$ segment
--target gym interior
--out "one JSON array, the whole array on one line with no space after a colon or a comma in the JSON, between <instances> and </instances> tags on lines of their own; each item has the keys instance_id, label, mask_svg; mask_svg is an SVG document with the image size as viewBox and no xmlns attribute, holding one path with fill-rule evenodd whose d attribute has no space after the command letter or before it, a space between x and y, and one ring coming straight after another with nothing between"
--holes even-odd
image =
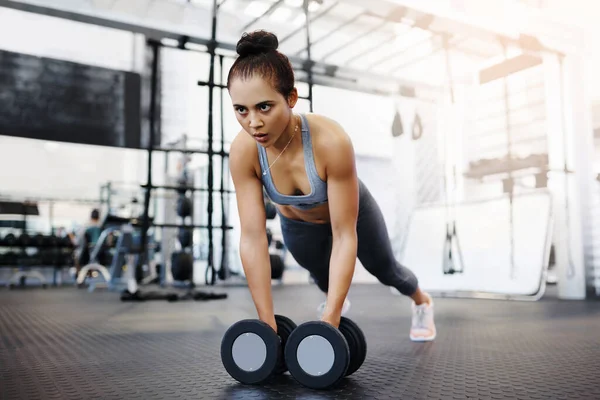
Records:
<instances>
[{"instance_id":1,"label":"gym interior","mask_svg":"<svg viewBox=\"0 0 600 400\"><path fill-rule=\"evenodd\" d=\"M579 0L369 0L0 0L0 399L330 399L600 399L600 107L599 7ZM379 282L357 262L348 298L352 304L345 327L306 337L323 343L323 351L303 354L297 333L303 324L318 321L317 308L326 298L286 248L275 204L264 196L274 310L278 316L278 335L260 328L240 257L240 226L228 159L231 142L240 130L226 86L227 73L236 57L235 46L242 33L259 29L274 32L294 68L300 97L294 112L323 114L338 121L353 141L358 176L369 188L381 208L396 259L412 269L435 302L436 340L424 343L410 341L411 300Z\"/></svg>"}]
</instances>

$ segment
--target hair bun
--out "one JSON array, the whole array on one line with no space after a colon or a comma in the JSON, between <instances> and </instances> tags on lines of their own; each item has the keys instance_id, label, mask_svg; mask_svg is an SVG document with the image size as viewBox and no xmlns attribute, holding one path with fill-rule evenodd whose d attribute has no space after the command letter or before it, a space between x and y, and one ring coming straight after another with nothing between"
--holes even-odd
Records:
<instances>
[{"instance_id":1,"label":"hair bun","mask_svg":"<svg viewBox=\"0 0 600 400\"><path fill-rule=\"evenodd\" d=\"M239 56L243 57L255 54L268 53L266 52L277 50L279 42L276 36L272 33L261 30L260 30L249 33L244 33L237 44L236 50Z\"/></svg>"}]
</instances>

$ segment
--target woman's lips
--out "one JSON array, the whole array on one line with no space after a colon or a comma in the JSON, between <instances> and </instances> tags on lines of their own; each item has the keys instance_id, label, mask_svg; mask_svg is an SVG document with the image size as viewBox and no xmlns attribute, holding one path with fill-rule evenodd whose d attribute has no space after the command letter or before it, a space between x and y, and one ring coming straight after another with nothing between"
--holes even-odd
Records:
<instances>
[{"instance_id":1,"label":"woman's lips","mask_svg":"<svg viewBox=\"0 0 600 400\"><path fill-rule=\"evenodd\" d=\"M254 139L258 142L263 143L267 141L268 141L268 134L264 133L258 133L253 135Z\"/></svg>"}]
</instances>

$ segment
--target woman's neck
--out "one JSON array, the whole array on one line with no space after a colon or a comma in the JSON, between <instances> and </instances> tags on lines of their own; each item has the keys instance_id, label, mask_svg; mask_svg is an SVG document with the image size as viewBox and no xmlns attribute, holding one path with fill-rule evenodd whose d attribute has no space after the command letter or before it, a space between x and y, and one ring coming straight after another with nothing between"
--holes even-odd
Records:
<instances>
[{"instance_id":1,"label":"woman's neck","mask_svg":"<svg viewBox=\"0 0 600 400\"><path fill-rule=\"evenodd\" d=\"M288 151L294 140L298 135L301 129L300 124L300 117L292 114L290 121L282 134L278 139L273 145L273 149L279 153L283 151L287 148Z\"/></svg>"}]
</instances>

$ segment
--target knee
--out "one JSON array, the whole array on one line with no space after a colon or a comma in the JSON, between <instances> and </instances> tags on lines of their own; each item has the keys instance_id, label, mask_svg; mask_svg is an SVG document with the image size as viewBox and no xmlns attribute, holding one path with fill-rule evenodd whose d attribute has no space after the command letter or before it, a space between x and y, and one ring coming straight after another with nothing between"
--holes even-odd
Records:
<instances>
[{"instance_id":1,"label":"knee","mask_svg":"<svg viewBox=\"0 0 600 400\"><path fill-rule=\"evenodd\" d=\"M395 287L402 292L407 292L414 291L418 284L417 276L408 268L402 265L394 259L385 264L382 264L382 268L377 269L379 270L374 274L382 284Z\"/></svg>"},{"instance_id":2,"label":"knee","mask_svg":"<svg viewBox=\"0 0 600 400\"><path fill-rule=\"evenodd\" d=\"M397 286L398 284L399 279L399 274L394 271L392 271L392 268L386 268L385 270L375 275L378 280L383 284L387 286Z\"/></svg>"},{"instance_id":3,"label":"knee","mask_svg":"<svg viewBox=\"0 0 600 400\"><path fill-rule=\"evenodd\" d=\"M401 272L403 268L392 255L379 254L375 257L364 257L361 261L365 269L381 281L387 281L391 280Z\"/></svg>"}]
</instances>

